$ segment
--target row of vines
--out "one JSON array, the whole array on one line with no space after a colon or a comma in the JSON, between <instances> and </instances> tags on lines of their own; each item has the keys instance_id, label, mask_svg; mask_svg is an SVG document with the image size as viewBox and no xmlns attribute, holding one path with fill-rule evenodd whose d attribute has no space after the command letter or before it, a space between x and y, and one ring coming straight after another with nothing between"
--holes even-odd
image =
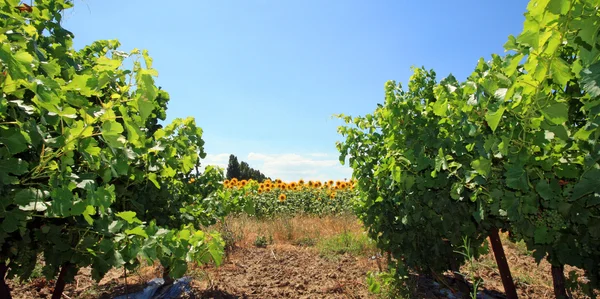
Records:
<instances>
[{"instance_id":1,"label":"row of vines","mask_svg":"<svg viewBox=\"0 0 600 299\"><path fill-rule=\"evenodd\" d=\"M242 207L222 189L223 171L209 167L199 173L200 159L204 157L202 131L192 118L178 119L163 127L159 122L165 120L169 95L154 84L156 70L152 68L152 60L146 51L122 52L116 40L97 41L77 51L73 49L73 34L61 26L62 13L74 5L70 0L37 0L30 6L15 0L1 0L0 8L0 298L11 298L10 290L4 280L16 277L27 280L38 263L43 264L43 275L56 281L53 298L60 298L65 284L70 281L81 267L91 267L93 277L100 280L110 268L123 267L126 271L138 266L142 260L159 261L165 269L164 276L169 279L183 276L189 262L220 264L223 253L223 241L218 234L203 233L199 227L214 223L233 209Z\"/></svg>"},{"instance_id":2,"label":"row of vines","mask_svg":"<svg viewBox=\"0 0 600 299\"><path fill-rule=\"evenodd\" d=\"M385 103L377 107L374 113L361 117L340 116L348 124L338 129L346 139L338 144L342 163L348 156L360 195L358 213L380 248L390 252L400 264L422 274L455 269L466 261L456 252L466 236L471 242L472 252L479 252L489 237L496 256L507 296L515 299L516 293L497 236L499 230L508 232L512 240L525 242L538 261L545 257L551 263L556 297L566 297L563 266L570 265L583 269L589 282L586 287L589 296L595 297L600 283L600 3L595 0L531 0L527 8L523 32L516 37L511 36L505 45L506 55L493 55L490 61L480 60L472 74L463 82L451 75L437 82L435 72L420 68L415 69L406 89L394 82L385 83Z\"/></svg>"}]
</instances>

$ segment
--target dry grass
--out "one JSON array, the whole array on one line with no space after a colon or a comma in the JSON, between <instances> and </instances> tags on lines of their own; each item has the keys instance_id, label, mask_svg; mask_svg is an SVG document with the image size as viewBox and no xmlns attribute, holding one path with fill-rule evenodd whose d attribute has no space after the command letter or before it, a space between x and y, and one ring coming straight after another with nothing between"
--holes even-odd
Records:
<instances>
[{"instance_id":1,"label":"dry grass","mask_svg":"<svg viewBox=\"0 0 600 299\"><path fill-rule=\"evenodd\" d=\"M278 217L270 219L264 219L260 220L249 216L242 215L234 217L227 217L224 223L217 224L217 229L224 235L231 234L234 238L236 247L244 247L253 246L257 237L264 236L275 244L306 245L313 242L313 245L320 240L329 238L344 233L359 235L364 233L363 227L359 220L352 216L322 216L301 215L290 217Z\"/></svg>"}]
</instances>

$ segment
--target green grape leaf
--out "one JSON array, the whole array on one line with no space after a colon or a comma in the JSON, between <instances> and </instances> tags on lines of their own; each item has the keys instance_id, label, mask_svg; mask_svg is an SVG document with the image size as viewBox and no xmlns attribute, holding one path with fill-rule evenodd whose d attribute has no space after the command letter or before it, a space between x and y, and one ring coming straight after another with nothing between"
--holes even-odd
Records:
<instances>
[{"instance_id":1,"label":"green grape leaf","mask_svg":"<svg viewBox=\"0 0 600 299\"><path fill-rule=\"evenodd\" d=\"M91 216L96 214L96 208L95 210L94 206L88 205L85 210L82 214L84 218L87 222L89 225L93 225L94 221L92 217Z\"/></svg>"},{"instance_id":2,"label":"green grape leaf","mask_svg":"<svg viewBox=\"0 0 600 299\"><path fill-rule=\"evenodd\" d=\"M40 63L40 67L47 73L50 78L54 77L60 74L61 69L59 64L55 61L44 61Z\"/></svg>"},{"instance_id":3,"label":"green grape leaf","mask_svg":"<svg viewBox=\"0 0 600 299\"><path fill-rule=\"evenodd\" d=\"M98 78L91 75L83 74L85 75L75 75L69 84L64 87L64 90L71 91L78 91L82 96L90 97L96 95L101 95L96 89L98 85Z\"/></svg>"},{"instance_id":4,"label":"green grape leaf","mask_svg":"<svg viewBox=\"0 0 600 299\"><path fill-rule=\"evenodd\" d=\"M172 262L174 263L171 266L169 275L174 278L179 278L183 276L187 270L187 262L184 260L180 260L178 259Z\"/></svg>"},{"instance_id":5,"label":"green grape leaf","mask_svg":"<svg viewBox=\"0 0 600 299\"><path fill-rule=\"evenodd\" d=\"M506 185L511 188L518 190L522 190L525 191L529 190L528 180L527 175L523 166L519 165L511 165L507 167L505 175L506 177Z\"/></svg>"},{"instance_id":6,"label":"green grape leaf","mask_svg":"<svg viewBox=\"0 0 600 299\"><path fill-rule=\"evenodd\" d=\"M546 227L536 227L534 235L534 240L536 244L549 244L553 241L551 235Z\"/></svg>"},{"instance_id":7,"label":"green grape leaf","mask_svg":"<svg viewBox=\"0 0 600 299\"><path fill-rule=\"evenodd\" d=\"M211 236L212 236L212 240L208 243L208 249L210 254L214 261L217 266L221 266L224 254L224 243L220 236L216 233L212 233Z\"/></svg>"},{"instance_id":8,"label":"green grape leaf","mask_svg":"<svg viewBox=\"0 0 600 299\"><path fill-rule=\"evenodd\" d=\"M484 158L480 158L471 162L471 167L479 174L484 177L486 177L490 174L492 164L490 160Z\"/></svg>"},{"instance_id":9,"label":"green grape leaf","mask_svg":"<svg viewBox=\"0 0 600 299\"><path fill-rule=\"evenodd\" d=\"M136 212L130 211L123 211L125 212L121 212L114 214L118 217L126 221L130 224L137 223L143 223L137 218L136 217Z\"/></svg>"},{"instance_id":10,"label":"green grape leaf","mask_svg":"<svg viewBox=\"0 0 600 299\"><path fill-rule=\"evenodd\" d=\"M573 192L570 199L572 201L576 200L588 194L595 193L600 193L600 169L591 169L583 174L583 175L577 184L573 187Z\"/></svg>"},{"instance_id":11,"label":"green grape leaf","mask_svg":"<svg viewBox=\"0 0 600 299\"><path fill-rule=\"evenodd\" d=\"M136 235L141 236L147 238L148 236L143 227L141 226L137 226L136 228L124 230L127 235Z\"/></svg>"},{"instance_id":12,"label":"green grape leaf","mask_svg":"<svg viewBox=\"0 0 600 299\"><path fill-rule=\"evenodd\" d=\"M15 154L25 151L27 149L27 145L26 132L14 128L8 129L0 129L0 144L4 144L8 149L10 153Z\"/></svg>"},{"instance_id":13,"label":"green grape leaf","mask_svg":"<svg viewBox=\"0 0 600 299\"><path fill-rule=\"evenodd\" d=\"M0 224L3 230L7 233L11 233L17 230L18 229L19 221L15 215L14 210L10 212L6 214L6 215Z\"/></svg>"},{"instance_id":14,"label":"green grape leaf","mask_svg":"<svg viewBox=\"0 0 600 299\"><path fill-rule=\"evenodd\" d=\"M568 113L569 109L566 103L555 103L545 107L541 110L544 117L554 124L561 124L565 123L568 119Z\"/></svg>"},{"instance_id":15,"label":"green grape leaf","mask_svg":"<svg viewBox=\"0 0 600 299\"><path fill-rule=\"evenodd\" d=\"M115 59L111 59L107 57L104 56L100 57L96 60L96 64L94 67L95 70L99 72L111 71L115 71L117 69L121 66L121 61Z\"/></svg>"},{"instance_id":16,"label":"green grape leaf","mask_svg":"<svg viewBox=\"0 0 600 299\"><path fill-rule=\"evenodd\" d=\"M36 203L40 202L41 205L43 205L42 203L45 197L45 193L41 190L32 188L27 188L29 189L25 189L21 190L15 194L14 203L21 206L25 206L31 203Z\"/></svg>"},{"instance_id":17,"label":"green grape leaf","mask_svg":"<svg viewBox=\"0 0 600 299\"><path fill-rule=\"evenodd\" d=\"M554 81L558 82L561 86L566 86L567 82L573 78L573 76L569 67L565 62L565 61L558 57L556 57L552 60L550 68L552 72L551 75Z\"/></svg>"},{"instance_id":18,"label":"green grape leaf","mask_svg":"<svg viewBox=\"0 0 600 299\"><path fill-rule=\"evenodd\" d=\"M68 189L64 187L60 187L62 188L57 188L51 191L50 197L52 198L51 205L47 212L52 215L55 215L59 217L63 217L70 216L71 214L70 210L73 204L73 193Z\"/></svg>"},{"instance_id":19,"label":"green grape leaf","mask_svg":"<svg viewBox=\"0 0 600 299\"><path fill-rule=\"evenodd\" d=\"M581 81L583 85L583 89L593 97L600 97L600 62L596 62L580 72L581 77Z\"/></svg>"},{"instance_id":20,"label":"green grape leaf","mask_svg":"<svg viewBox=\"0 0 600 299\"><path fill-rule=\"evenodd\" d=\"M0 160L0 172L5 171L12 174L16 175L20 175L24 174L28 171L29 167L29 163L24 160L15 158L5 158L7 159Z\"/></svg>"},{"instance_id":21,"label":"green grape leaf","mask_svg":"<svg viewBox=\"0 0 600 299\"><path fill-rule=\"evenodd\" d=\"M140 114L142 121L146 121L146 120L151 114L155 107L155 104L146 98L144 97L140 97L137 99L137 103Z\"/></svg>"},{"instance_id":22,"label":"green grape leaf","mask_svg":"<svg viewBox=\"0 0 600 299\"><path fill-rule=\"evenodd\" d=\"M492 130L494 133L502 118L503 114L506 109L505 107L501 107L495 111L490 110L486 113L485 118L489 126Z\"/></svg>"},{"instance_id":23,"label":"green grape leaf","mask_svg":"<svg viewBox=\"0 0 600 299\"><path fill-rule=\"evenodd\" d=\"M446 116L446 113L448 109L448 103L446 99L442 100L440 100L436 101L433 105L433 111L435 115L440 116Z\"/></svg>"},{"instance_id":24,"label":"green grape leaf","mask_svg":"<svg viewBox=\"0 0 600 299\"><path fill-rule=\"evenodd\" d=\"M0 48L0 60L4 62L7 65L9 73L13 80L26 79L28 75L32 75L31 69L27 67L31 62L33 58L32 56L25 52L21 52L21 56L19 57L11 52L11 44L3 42Z\"/></svg>"},{"instance_id":25,"label":"green grape leaf","mask_svg":"<svg viewBox=\"0 0 600 299\"><path fill-rule=\"evenodd\" d=\"M158 181L157 180L157 174L155 173L148 173L147 176L150 181L154 184L156 188L160 189L161 187Z\"/></svg>"},{"instance_id":26,"label":"green grape leaf","mask_svg":"<svg viewBox=\"0 0 600 299\"><path fill-rule=\"evenodd\" d=\"M546 200L550 200L554 198L555 196L554 192L552 191L548 182L544 180L540 180L536 186L536 190L539 195L544 199Z\"/></svg>"}]
</instances>

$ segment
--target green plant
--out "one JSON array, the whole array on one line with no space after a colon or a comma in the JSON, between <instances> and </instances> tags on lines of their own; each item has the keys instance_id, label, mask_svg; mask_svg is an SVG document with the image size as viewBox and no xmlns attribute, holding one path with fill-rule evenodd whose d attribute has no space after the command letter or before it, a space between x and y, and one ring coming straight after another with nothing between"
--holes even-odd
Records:
<instances>
[{"instance_id":1,"label":"green plant","mask_svg":"<svg viewBox=\"0 0 600 299\"><path fill-rule=\"evenodd\" d=\"M402 257L408 266L418 272L453 270L465 261L465 257L454 253L452 249L461 245L463 237L468 237L475 255L486 236L490 238L508 297L515 298L516 294L498 237L498 230L508 230L513 241L523 240L539 262L545 256L552 265L556 297L565 297L563 265L568 264L583 268L595 289L600 285L600 203L598 197L600 182L599 126L600 80L599 4L594 1L532 1L528 5L522 34L516 37L510 36L505 48L509 53L504 56L495 55L487 62L481 59L472 74L462 83L451 75L438 82L433 71L415 69L406 89L392 81L385 85L386 100L372 114L361 117L341 116L348 125L338 128L346 140L338 144L342 164L348 156L360 193L357 211L380 248L392 251L395 257Z\"/></svg>"},{"instance_id":2,"label":"green plant","mask_svg":"<svg viewBox=\"0 0 600 299\"><path fill-rule=\"evenodd\" d=\"M217 230L223 239L224 243L224 248L226 253L230 253L235 248L237 243L243 239L243 231L238 230L230 225L226 219L222 219L217 226Z\"/></svg>"},{"instance_id":3,"label":"green plant","mask_svg":"<svg viewBox=\"0 0 600 299\"><path fill-rule=\"evenodd\" d=\"M400 277L400 276L394 267L389 267L387 271L377 272L373 272L371 271L367 273L366 281L370 293L380 298L411 298L412 296L408 287L404 285L407 281L407 277Z\"/></svg>"},{"instance_id":4,"label":"green plant","mask_svg":"<svg viewBox=\"0 0 600 299\"><path fill-rule=\"evenodd\" d=\"M317 238L306 236L307 237L302 237L296 240L295 240L293 244L297 246L302 246L311 247L316 245L317 243Z\"/></svg>"},{"instance_id":5,"label":"green plant","mask_svg":"<svg viewBox=\"0 0 600 299\"><path fill-rule=\"evenodd\" d=\"M261 248L265 248L270 243L266 236L264 235L257 235L257 236L254 241L254 246ZM272 239L271 240L272 242Z\"/></svg>"},{"instance_id":6,"label":"green plant","mask_svg":"<svg viewBox=\"0 0 600 299\"><path fill-rule=\"evenodd\" d=\"M364 234L355 234L348 232L343 232L345 233L338 234L331 237L321 239L317 244L317 247L321 255L326 258L335 259L340 255L348 254L356 256L365 255L374 250L374 243L369 237Z\"/></svg>"},{"instance_id":7,"label":"green plant","mask_svg":"<svg viewBox=\"0 0 600 299\"><path fill-rule=\"evenodd\" d=\"M0 206L0 297L10 298L10 291L4 281L5 277L27 279L34 273L40 255L44 258L42 273L49 279L56 279L53 298L59 298L66 283L72 279L80 267L92 266L92 277L98 280L112 267L136 268L142 259L162 262L167 276L178 277L185 273L188 261L221 263L223 243L218 234L208 234L198 229L204 217L195 218L181 212L182 207L201 201L206 194L190 191L190 181L214 178L208 173L192 174L204 156L202 130L197 127L193 118L177 119L164 127L158 123L165 119L169 95L154 84L157 73L147 52L135 49L130 52L119 51L119 42L115 40L98 41L78 51L73 50L73 34L61 26L62 13L74 5L70 0L37 0L31 9L18 10L19 0L3 0L0 4L0 196L3 200Z\"/></svg>"},{"instance_id":8,"label":"green plant","mask_svg":"<svg viewBox=\"0 0 600 299\"><path fill-rule=\"evenodd\" d=\"M466 236L463 241L463 245L461 247L462 250L456 252L464 256L469 266L469 271L470 279L473 285L470 295L472 299L477 299L477 295L479 287L483 284L483 280L480 278L475 276L476 270L476 264L475 266L476 261L472 252L470 242Z\"/></svg>"}]
</instances>

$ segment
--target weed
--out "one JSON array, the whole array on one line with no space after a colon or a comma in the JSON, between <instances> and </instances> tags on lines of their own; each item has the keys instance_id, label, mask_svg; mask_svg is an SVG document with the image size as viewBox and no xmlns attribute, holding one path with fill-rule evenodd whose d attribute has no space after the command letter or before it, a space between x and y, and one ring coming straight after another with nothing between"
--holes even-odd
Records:
<instances>
[{"instance_id":1,"label":"weed","mask_svg":"<svg viewBox=\"0 0 600 299\"><path fill-rule=\"evenodd\" d=\"M297 246L302 246L311 247L316 245L317 243L317 242L316 238L314 238L306 236L307 237L302 237L297 239L292 243Z\"/></svg>"},{"instance_id":2,"label":"weed","mask_svg":"<svg viewBox=\"0 0 600 299\"><path fill-rule=\"evenodd\" d=\"M321 240L317 245L317 246L322 257L334 259L339 255L348 254L356 256L361 255L365 255L372 251L376 250L374 242L364 234L355 234L348 232L343 232L343 233L327 238Z\"/></svg>"},{"instance_id":3,"label":"weed","mask_svg":"<svg viewBox=\"0 0 600 299\"><path fill-rule=\"evenodd\" d=\"M257 235L256 239L254 241L254 246L261 248L265 248L268 244L272 243L273 238L271 237L270 236L268 240L267 237L263 235Z\"/></svg>"},{"instance_id":4,"label":"weed","mask_svg":"<svg viewBox=\"0 0 600 299\"><path fill-rule=\"evenodd\" d=\"M464 256L467 260L469 266L469 270L470 278L473 284L473 289L470 294L472 299L476 299L479 286L484 282L481 278L475 276L476 266L474 255L472 251L471 246L470 240L465 236L463 239L462 251L454 251Z\"/></svg>"}]
</instances>

